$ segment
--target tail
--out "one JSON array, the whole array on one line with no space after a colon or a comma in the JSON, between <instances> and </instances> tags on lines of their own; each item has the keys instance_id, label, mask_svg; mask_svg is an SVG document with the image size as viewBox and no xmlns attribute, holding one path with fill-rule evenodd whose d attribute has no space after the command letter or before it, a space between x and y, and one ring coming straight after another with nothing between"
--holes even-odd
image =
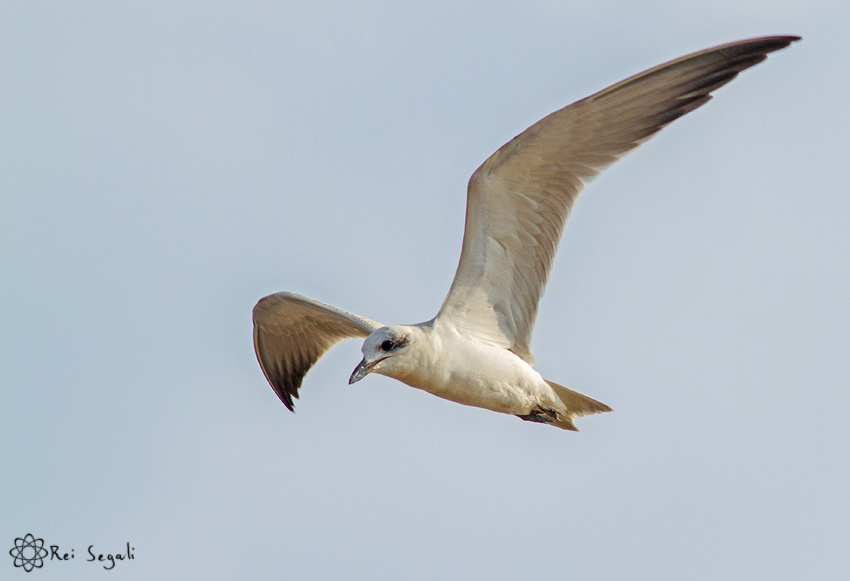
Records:
<instances>
[{"instance_id":1,"label":"tail","mask_svg":"<svg viewBox=\"0 0 850 581\"><path fill-rule=\"evenodd\" d=\"M559 417L551 424L567 430L578 431L573 422L573 418L588 415L613 411L609 406L589 397L550 381L544 379L549 386L551 387L567 409L567 414L558 414Z\"/></svg>"}]
</instances>

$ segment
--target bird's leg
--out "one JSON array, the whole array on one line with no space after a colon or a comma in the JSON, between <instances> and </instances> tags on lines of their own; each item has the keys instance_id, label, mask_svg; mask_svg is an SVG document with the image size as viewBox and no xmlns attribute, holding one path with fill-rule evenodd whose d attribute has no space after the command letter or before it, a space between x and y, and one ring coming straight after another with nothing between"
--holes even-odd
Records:
<instances>
[{"instance_id":1,"label":"bird's leg","mask_svg":"<svg viewBox=\"0 0 850 581\"><path fill-rule=\"evenodd\" d=\"M532 412L526 415L517 415L521 420L541 423L552 423L559 418L556 411L546 408L542 408L537 410L532 410Z\"/></svg>"}]
</instances>

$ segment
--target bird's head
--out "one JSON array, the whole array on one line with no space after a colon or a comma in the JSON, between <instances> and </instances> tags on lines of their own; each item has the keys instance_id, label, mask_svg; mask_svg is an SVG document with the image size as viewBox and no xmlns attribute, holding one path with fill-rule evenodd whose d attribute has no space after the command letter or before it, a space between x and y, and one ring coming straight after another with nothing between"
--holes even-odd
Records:
<instances>
[{"instance_id":1,"label":"bird's head","mask_svg":"<svg viewBox=\"0 0 850 581\"><path fill-rule=\"evenodd\" d=\"M363 359L357 366L350 377L349 384L356 383L372 371L393 377L405 367L409 347L414 341L419 330L415 327L405 326L391 326L380 328L371 333L365 340L362 347Z\"/></svg>"}]
</instances>

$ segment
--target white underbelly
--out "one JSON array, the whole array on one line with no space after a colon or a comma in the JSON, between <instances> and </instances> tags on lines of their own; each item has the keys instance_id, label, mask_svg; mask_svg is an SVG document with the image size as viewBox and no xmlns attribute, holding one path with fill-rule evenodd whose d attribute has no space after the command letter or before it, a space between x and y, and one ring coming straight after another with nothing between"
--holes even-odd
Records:
<instances>
[{"instance_id":1,"label":"white underbelly","mask_svg":"<svg viewBox=\"0 0 850 581\"><path fill-rule=\"evenodd\" d=\"M443 351L439 365L425 365L398 379L409 385L450 401L504 413L524 415L537 408L550 390L538 373L515 355L507 350L469 342Z\"/></svg>"}]
</instances>

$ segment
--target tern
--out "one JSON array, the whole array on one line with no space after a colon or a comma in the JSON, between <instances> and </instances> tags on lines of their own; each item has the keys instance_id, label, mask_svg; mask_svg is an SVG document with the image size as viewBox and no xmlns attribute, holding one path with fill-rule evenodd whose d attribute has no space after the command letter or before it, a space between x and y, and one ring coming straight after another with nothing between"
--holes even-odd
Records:
<instances>
[{"instance_id":1,"label":"tern","mask_svg":"<svg viewBox=\"0 0 850 581\"><path fill-rule=\"evenodd\" d=\"M475 170L468 183L465 229L458 268L446 299L434 319L416 325L384 325L296 293L280 292L261 299L253 310L255 352L264 375L284 405L291 411L306 372L334 345L346 338L364 338L361 360L348 381L351 385L374 371L447 400L478 407L577 432L574 418L612 410L607 405L542 377L532 366L536 362L529 345L538 307L567 218L580 192L599 173L675 120L710 101L712 92L776 51L801 38L794 36L770 36L729 43L682 57L635 75L546 116L504 145Z\"/></svg>"}]
</instances>

